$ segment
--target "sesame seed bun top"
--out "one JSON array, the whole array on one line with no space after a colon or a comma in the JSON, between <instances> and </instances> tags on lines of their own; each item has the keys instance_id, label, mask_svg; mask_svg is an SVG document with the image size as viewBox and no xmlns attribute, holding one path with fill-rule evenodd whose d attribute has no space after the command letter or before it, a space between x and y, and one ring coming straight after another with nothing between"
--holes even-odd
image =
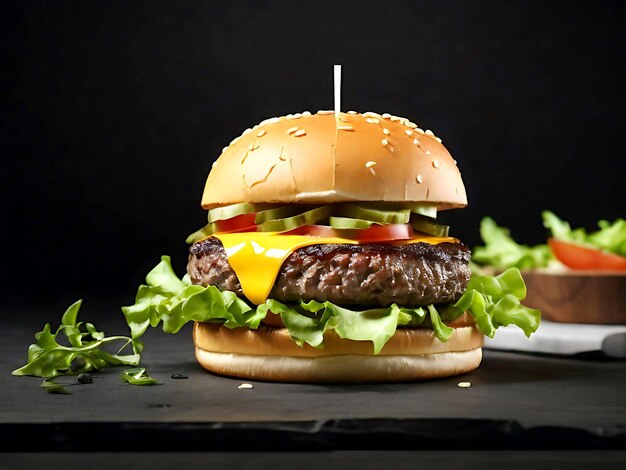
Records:
<instances>
[{"instance_id":1,"label":"sesame seed bun top","mask_svg":"<svg viewBox=\"0 0 626 470\"><path fill-rule=\"evenodd\" d=\"M246 131L225 148L208 176L201 204L206 209L242 202L271 203L326 203L350 201L428 202L436 205L441 210L467 206L467 200L464 185L456 163L438 138L429 130L425 131L406 119L386 114L348 112L339 114L337 119L332 111L321 111L316 114L304 113L269 119Z\"/></svg>"}]
</instances>

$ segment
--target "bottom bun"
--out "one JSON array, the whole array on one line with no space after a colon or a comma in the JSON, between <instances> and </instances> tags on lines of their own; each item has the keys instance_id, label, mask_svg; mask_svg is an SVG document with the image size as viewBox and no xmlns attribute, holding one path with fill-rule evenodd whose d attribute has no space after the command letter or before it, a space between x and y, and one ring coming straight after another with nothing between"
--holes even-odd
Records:
<instances>
[{"instance_id":1,"label":"bottom bun","mask_svg":"<svg viewBox=\"0 0 626 470\"><path fill-rule=\"evenodd\" d=\"M264 381L322 383L388 382L420 380L463 374L478 367L482 358L483 334L473 325L456 328L452 337L447 343L442 343L434 337L432 330L403 328L398 330L385 346L379 355L372 355L371 343L341 339L333 332L326 333L324 349L319 350L306 345L300 347L295 344L284 328L261 327L257 330L229 329L217 324L205 323L195 323L194 330L195 355L198 361L205 369L217 374Z\"/></svg>"}]
</instances>

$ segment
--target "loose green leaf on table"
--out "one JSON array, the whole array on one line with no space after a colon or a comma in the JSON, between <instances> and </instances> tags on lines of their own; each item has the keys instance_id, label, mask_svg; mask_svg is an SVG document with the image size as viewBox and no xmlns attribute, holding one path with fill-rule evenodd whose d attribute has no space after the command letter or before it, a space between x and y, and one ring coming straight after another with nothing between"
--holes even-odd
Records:
<instances>
[{"instance_id":1,"label":"loose green leaf on table","mask_svg":"<svg viewBox=\"0 0 626 470\"><path fill-rule=\"evenodd\" d=\"M52 379L45 379L41 384L41 388L45 390L47 393L56 394L71 394L71 392L65 388L65 385L54 382Z\"/></svg>"},{"instance_id":2,"label":"loose green leaf on table","mask_svg":"<svg viewBox=\"0 0 626 470\"><path fill-rule=\"evenodd\" d=\"M137 385L141 386L148 385L156 385L162 383L151 377L145 373L146 368L140 367L135 368L127 369L120 373L120 378L125 381L133 385Z\"/></svg>"},{"instance_id":3,"label":"loose green leaf on table","mask_svg":"<svg viewBox=\"0 0 626 470\"><path fill-rule=\"evenodd\" d=\"M69 374L78 374L111 366L124 365L138 365L142 344L132 338L124 336L115 336L107 337L92 324L77 321L78 315L82 302L80 300L70 306L63 315L61 324L54 333L49 322L44 326L43 330L35 334L36 343L31 344L28 351L28 359L25 365L13 371L13 375L21 376L26 375L48 378ZM114 344L118 352L111 353L102 348ZM122 351L132 347L132 353L122 355ZM62 344L63 337L70 344Z\"/></svg>"}]
</instances>

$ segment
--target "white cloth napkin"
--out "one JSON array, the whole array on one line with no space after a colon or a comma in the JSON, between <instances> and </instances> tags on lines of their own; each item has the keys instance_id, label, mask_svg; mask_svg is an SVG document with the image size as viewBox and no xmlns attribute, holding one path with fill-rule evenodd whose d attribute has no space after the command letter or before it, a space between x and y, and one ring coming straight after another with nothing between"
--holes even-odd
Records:
<instances>
[{"instance_id":1,"label":"white cloth napkin","mask_svg":"<svg viewBox=\"0 0 626 470\"><path fill-rule=\"evenodd\" d=\"M528 339L518 327L510 326L498 329L494 339L485 338L485 348L489 349L522 351L566 355L571 355L585 352L602 351L608 356L618 358L626 358L626 325L599 325L559 323L542 320L538 330Z\"/></svg>"}]
</instances>

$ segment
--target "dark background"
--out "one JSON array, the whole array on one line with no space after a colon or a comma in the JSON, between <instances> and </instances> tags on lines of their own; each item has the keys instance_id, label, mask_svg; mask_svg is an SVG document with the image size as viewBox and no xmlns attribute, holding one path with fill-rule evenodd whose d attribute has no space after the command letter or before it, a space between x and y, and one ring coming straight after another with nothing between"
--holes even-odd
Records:
<instances>
[{"instance_id":1,"label":"dark background","mask_svg":"<svg viewBox=\"0 0 626 470\"><path fill-rule=\"evenodd\" d=\"M57 309L78 297L112 303L131 303L135 288L163 253L172 255L176 269L182 274L186 256L185 237L205 223L199 204L205 178L220 149L248 127L270 116L332 108L332 64L344 64L342 108L407 116L425 128L432 128L459 162L471 206L442 216L453 225L453 233L471 245L478 243L479 218L489 214L511 229L519 241L536 244L546 239L539 212L548 207L576 225L593 228L598 219L625 216L625 75L626 11L621 2L561 1L540 2L438 1L375 1L320 2L236 1L3 2L0 8L1 88L0 158L2 277L0 284L4 302L45 302Z\"/></svg>"}]
</instances>

